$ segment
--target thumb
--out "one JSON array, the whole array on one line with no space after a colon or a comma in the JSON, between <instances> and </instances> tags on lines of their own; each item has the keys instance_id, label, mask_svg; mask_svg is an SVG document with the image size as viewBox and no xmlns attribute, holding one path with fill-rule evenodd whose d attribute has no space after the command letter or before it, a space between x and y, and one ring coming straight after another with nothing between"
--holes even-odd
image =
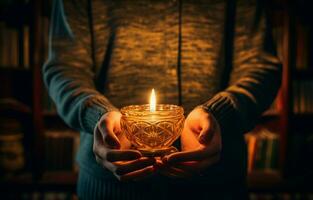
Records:
<instances>
[{"instance_id":1,"label":"thumb","mask_svg":"<svg viewBox=\"0 0 313 200\"><path fill-rule=\"evenodd\" d=\"M100 128L99 128L101 133L102 133L104 144L111 148L118 149L120 148L120 142L116 134L119 130L120 129L114 129L113 124L108 123Z\"/></svg>"},{"instance_id":2,"label":"thumb","mask_svg":"<svg viewBox=\"0 0 313 200\"><path fill-rule=\"evenodd\" d=\"M200 144L207 145L209 144L213 137L215 129L214 123L210 122L212 123L209 122L207 125L203 126L201 131L200 132L199 137L198 139Z\"/></svg>"}]
</instances>

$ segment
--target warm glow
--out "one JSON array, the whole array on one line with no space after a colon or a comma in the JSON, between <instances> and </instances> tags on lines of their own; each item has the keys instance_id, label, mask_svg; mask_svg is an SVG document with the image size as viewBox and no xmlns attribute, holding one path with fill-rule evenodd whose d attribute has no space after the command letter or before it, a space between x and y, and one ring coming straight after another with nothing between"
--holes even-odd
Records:
<instances>
[{"instance_id":1,"label":"warm glow","mask_svg":"<svg viewBox=\"0 0 313 200\"><path fill-rule=\"evenodd\" d=\"M154 89L152 89L150 97L150 112L155 112L156 110L156 97Z\"/></svg>"}]
</instances>

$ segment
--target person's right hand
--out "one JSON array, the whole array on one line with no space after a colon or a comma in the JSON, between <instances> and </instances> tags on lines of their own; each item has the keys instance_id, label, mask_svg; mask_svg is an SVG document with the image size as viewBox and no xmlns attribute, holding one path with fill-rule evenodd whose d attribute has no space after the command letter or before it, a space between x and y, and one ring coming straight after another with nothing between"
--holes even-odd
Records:
<instances>
[{"instance_id":1,"label":"person's right hand","mask_svg":"<svg viewBox=\"0 0 313 200\"><path fill-rule=\"evenodd\" d=\"M104 167L112 172L116 176L118 180L124 181L133 180L138 180L143 179L154 174L155 172L153 165L155 164L155 159L153 158L142 157L141 153L139 151L130 149L131 145L127 139L124 133L121 132L120 123L121 113L116 111L112 111L103 115L97 124L94 130L94 136L93 151L95 155L97 162Z\"/></svg>"}]
</instances>

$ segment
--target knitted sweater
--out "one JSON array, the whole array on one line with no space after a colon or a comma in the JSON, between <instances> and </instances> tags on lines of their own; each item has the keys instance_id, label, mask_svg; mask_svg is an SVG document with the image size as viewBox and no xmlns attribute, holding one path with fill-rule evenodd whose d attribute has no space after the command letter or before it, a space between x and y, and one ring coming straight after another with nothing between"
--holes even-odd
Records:
<instances>
[{"instance_id":1,"label":"knitted sweater","mask_svg":"<svg viewBox=\"0 0 313 200\"><path fill-rule=\"evenodd\" d=\"M54 4L50 34L50 48L49 58L43 68L43 77L49 93L56 104L58 113L68 125L81 132L81 142L78 158L81 169L88 171L93 175L109 181L115 180L111 173L97 164L92 151L93 137L93 130L97 122L103 114L126 105L147 103L149 91L154 87L158 92L158 102L162 103L181 104L187 113L196 106L202 105L215 116L222 129L223 150L220 163L209 179L212 183L233 179L243 179L245 172L245 148L243 144L243 133L251 129L257 119L273 100L280 85L281 67L273 50L267 17L256 0L238 0L236 4L233 41L233 50L229 60L225 59L226 17L227 0L94 0L89 2L85 0L56 0ZM227 85L223 84L227 79Z\"/></svg>"}]
</instances>

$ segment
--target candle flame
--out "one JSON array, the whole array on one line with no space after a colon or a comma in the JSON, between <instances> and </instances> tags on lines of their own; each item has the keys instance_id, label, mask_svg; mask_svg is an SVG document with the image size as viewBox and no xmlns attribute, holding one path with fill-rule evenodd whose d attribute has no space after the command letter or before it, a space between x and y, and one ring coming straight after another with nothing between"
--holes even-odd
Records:
<instances>
[{"instance_id":1,"label":"candle flame","mask_svg":"<svg viewBox=\"0 0 313 200\"><path fill-rule=\"evenodd\" d=\"M156 110L156 98L155 91L156 90L152 89L150 97L150 112L155 112Z\"/></svg>"}]
</instances>

